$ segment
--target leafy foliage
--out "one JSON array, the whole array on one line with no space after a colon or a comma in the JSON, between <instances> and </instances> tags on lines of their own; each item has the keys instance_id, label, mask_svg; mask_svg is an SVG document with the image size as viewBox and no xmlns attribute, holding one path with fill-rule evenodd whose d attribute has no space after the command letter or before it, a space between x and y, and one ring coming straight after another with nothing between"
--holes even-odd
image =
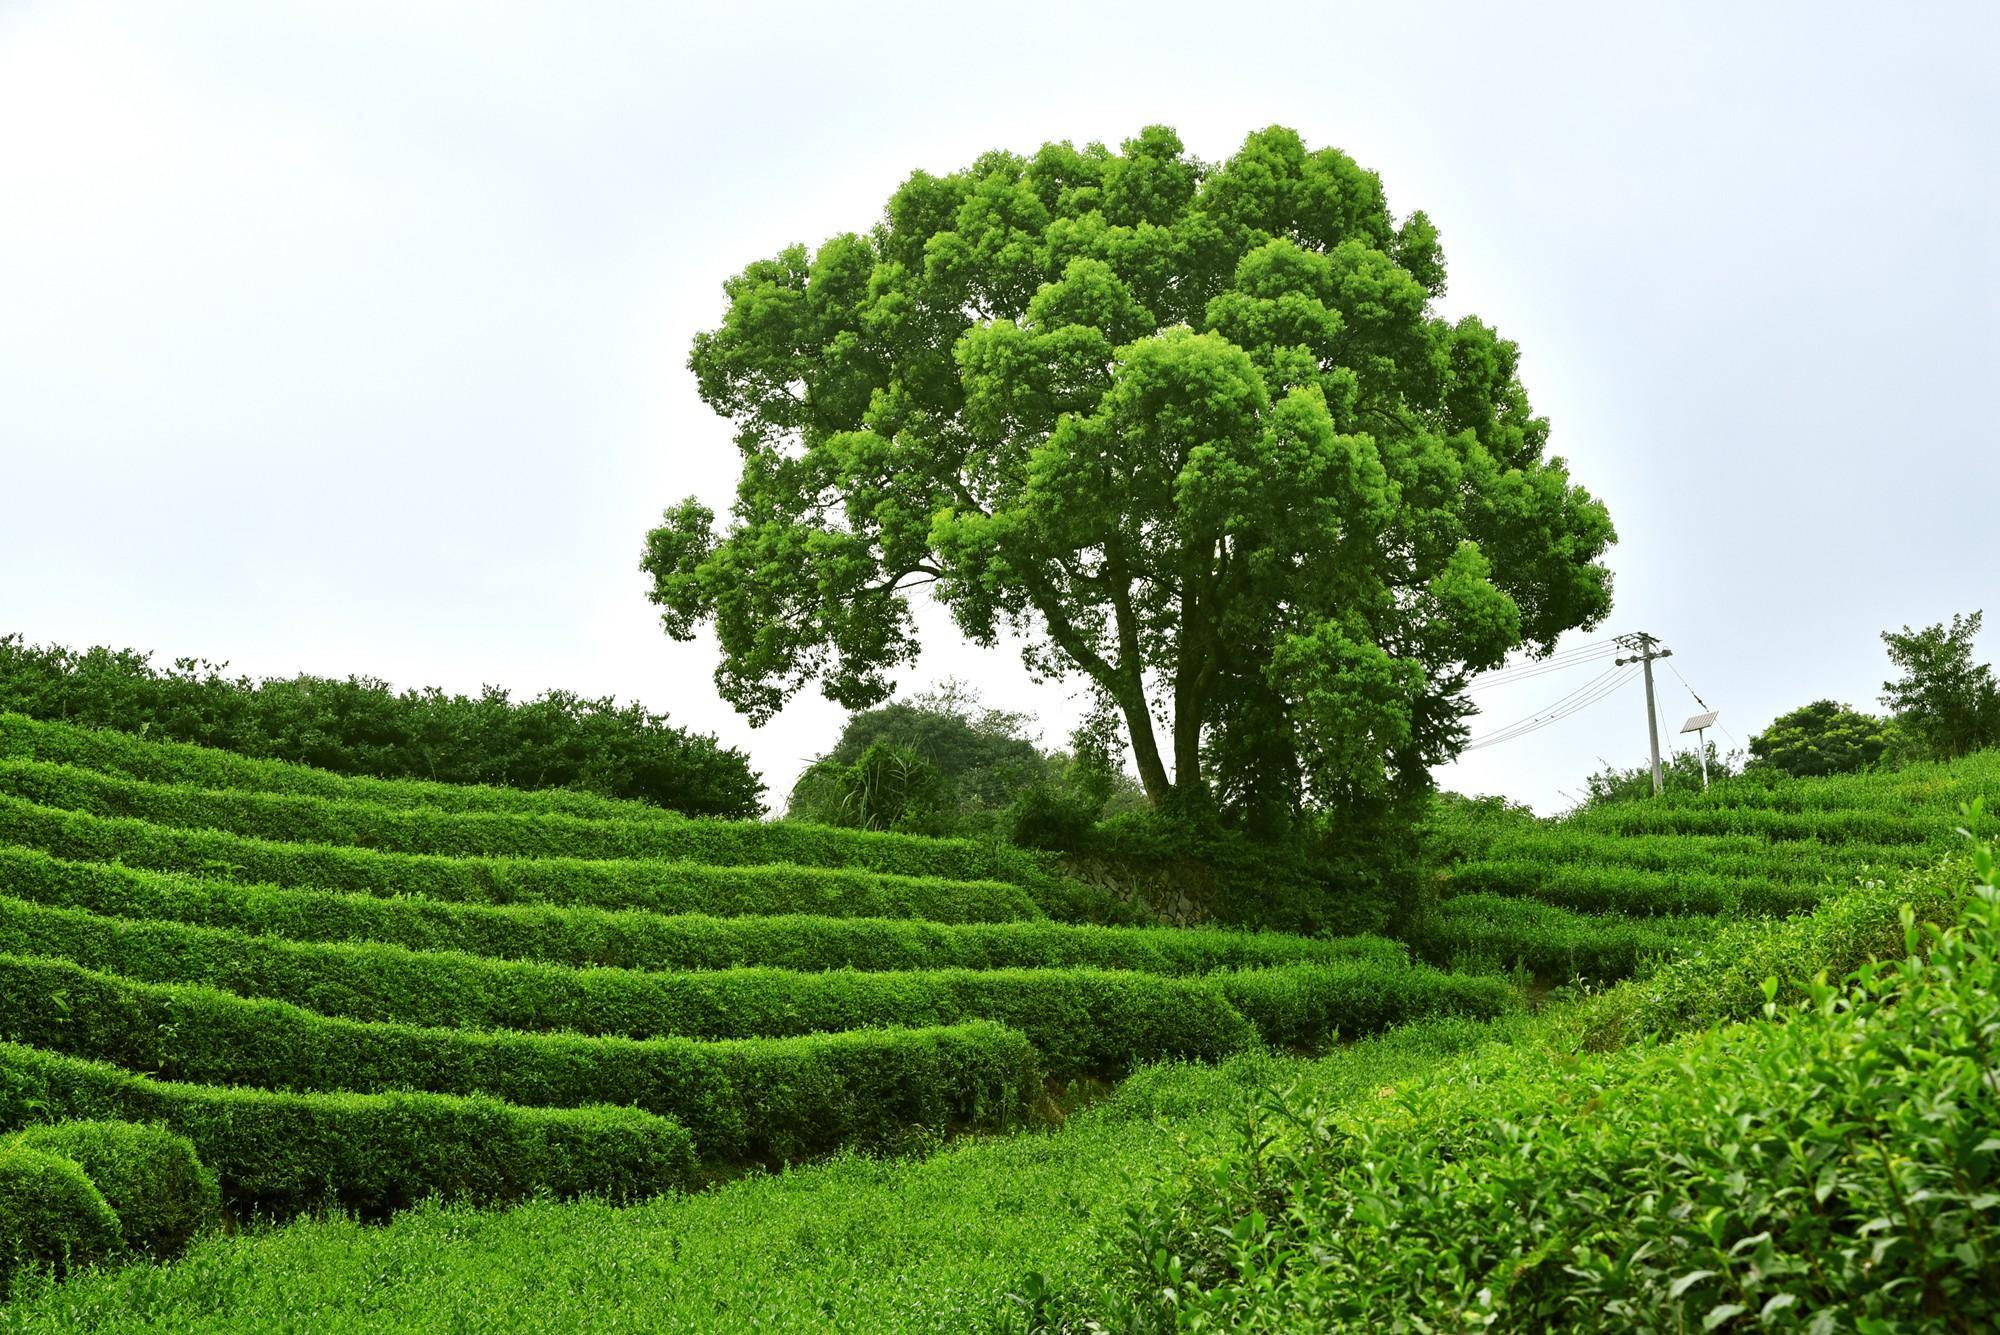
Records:
<instances>
[{"instance_id":1,"label":"leafy foliage","mask_svg":"<svg viewBox=\"0 0 2000 1335\"><path fill-rule=\"evenodd\" d=\"M641 801L691 814L742 817L758 815L763 787L741 752L680 728L638 704L553 691L520 703L493 685L474 698L431 688L398 692L374 678L333 679L309 676L258 681L222 675L226 665L185 658L158 669L147 653L98 647L79 652L59 646L30 646L17 634L0 635L0 710L215 747L249 756L291 760L344 774L504 785L525 789L566 788Z\"/></svg>"},{"instance_id":2,"label":"leafy foliage","mask_svg":"<svg viewBox=\"0 0 2000 1335\"><path fill-rule=\"evenodd\" d=\"M718 687L753 720L767 718L809 680L852 709L882 701L918 647L908 595L925 585L976 643L1019 632L1035 672L1083 674L1118 707L1150 799L1276 825L1308 805L1363 808L1415 792L1464 739L1462 684L1521 643L1547 648L1566 629L1594 624L1608 609L1610 524L1601 505L1570 482L1520 384L1517 348L1473 317L1449 323L1432 311L1445 279L1436 231L1421 212L1395 222L1375 175L1279 126L1254 134L1223 164L1193 160L1172 131L1154 126L1114 150L1053 142L1028 158L995 151L950 176L916 173L892 196L881 226L755 263L729 281L723 325L696 338L691 360L704 400L734 423L745 463L728 532L694 499L672 507L648 537L643 563L667 633L685 639L712 622L723 651Z\"/></svg>"},{"instance_id":3,"label":"leafy foliage","mask_svg":"<svg viewBox=\"0 0 2000 1335\"><path fill-rule=\"evenodd\" d=\"M1888 749L1890 738L1885 721L1828 700L1820 700L1781 715L1748 743L1753 765L1768 766L1792 777L1815 777L1856 772L1876 764Z\"/></svg>"},{"instance_id":4,"label":"leafy foliage","mask_svg":"<svg viewBox=\"0 0 2000 1335\"><path fill-rule=\"evenodd\" d=\"M880 740L870 743L852 763L842 763L830 756L807 768L792 790L788 814L795 818L839 827L921 834L953 834L959 803L952 783L938 767L913 748Z\"/></svg>"},{"instance_id":5,"label":"leafy foliage","mask_svg":"<svg viewBox=\"0 0 2000 1335\"><path fill-rule=\"evenodd\" d=\"M1405 954L1401 946L1383 937L1316 938L1212 929L1082 925L1031 919L994 922L948 922L925 918L837 917L822 913L724 916L605 910L567 905L458 903L418 895L384 896L248 884L105 863L68 861L25 848L0 847L0 886L17 902L82 909L99 915L224 928L278 940L329 943L371 943L571 966L673 971L765 966L797 970L1088 967L1189 975L1294 962L1358 958L1395 961Z\"/></svg>"},{"instance_id":6,"label":"leafy foliage","mask_svg":"<svg viewBox=\"0 0 2000 1335\"><path fill-rule=\"evenodd\" d=\"M885 1144L910 1126L998 1126L1024 1118L1038 1079L1037 1054L1021 1034L991 1021L747 1040L626 1039L450 1029L338 1019L284 1003L251 1000L203 986L144 983L50 959L0 955L0 1039L197 1085L240 1083L263 1088L329 1092L406 1090L495 1097L522 1107L578 1108L601 1104L629 1104L687 1127L702 1158L720 1164L781 1160L825 1152L849 1142Z\"/></svg>"},{"instance_id":7,"label":"leafy foliage","mask_svg":"<svg viewBox=\"0 0 2000 1335\"><path fill-rule=\"evenodd\" d=\"M1721 754L1713 743L1704 743L1706 749L1707 777L1704 781L1703 754L1695 749L1669 752L1661 761L1663 792L1700 793L1705 785L1730 778L1742 769L1741 753ZM1643 763L1629 768L1609 766L1585 779L1585 806L1624 802L1653 796L1651 763Z\"/></svg>"},{"instance_id":8,"label":"leafy foliage","mask_svg":"<svg viewBox=\"0 0 2000 1335\"><path fill-rule=\"evenodd\" d=\"M1990 852L1976 857L1977 890L1956 928L1919 930L1905 909L1903 963L1862 969L1845 988L1813 980L1798 1008L1781 1010L1772 980L1761 1019L1652 1048L1579 1058L1531 1046L1470 1063L1439 1080L1381 1089L1379 1099L1335 1107L1274 1093L1230 1152L1202 1161L1183 1187L1133 1211L1124 1252L1125 1307L1108 1323L1120 1329L1275 1331L1410 1321L1432 1329L1988 1328L2000 1315L2000 1277L1992 1242L2000 1228L2000 1076L1993 1040L2000 1031L2000 901Z\"/></svg>"},{"instance_id":9,"label":"leafy foliage","mask_svg":"<svg viewBox=\"0 0 2000 1335\"><path fill-rule=\"evenodd\" d=\"M1954 615L1948 626L1942 623L1914 631L1909 627L1882 634L1890 659L1903 675L1885 684L1883 701L1893 711L1897 727L1908 736L1921 758L1949 759L2000 744L2000 687L1991 665L1973 662L1974 641L1980 630L1984 614L1976 610L1968 615Z\"/></svg>"}]
</instances>

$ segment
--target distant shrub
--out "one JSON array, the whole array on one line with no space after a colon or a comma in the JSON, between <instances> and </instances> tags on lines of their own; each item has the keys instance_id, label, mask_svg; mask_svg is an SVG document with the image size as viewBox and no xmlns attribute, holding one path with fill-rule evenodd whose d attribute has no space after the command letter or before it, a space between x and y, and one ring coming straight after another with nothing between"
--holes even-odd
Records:
<instances>
[{"instance_id":1,"label":"distant shrub","mask_svg":"<svg viewBox=\"0 0 2000 1335\"><path fill-rule=\"evenodd\" d=\"M911 747L876 740L849 763L827 757L807 769L793 788L788 813L793 818L828 826L942 836L956 833L958 800L952 785L937 766Z\"/></svg>"},{"instance_id":2,"label":"distant shrub","mask_svg":"<svg viewBox=\"0 0 2000 1335\"><path fill-rule=\"evenodd\" d=\"M1510 835L1531 834L1545 826L1528 806L1497 796L1472 797L1452 792L1436 792L1431 798L1418 827L1420 863L1428 870L1437 871L1487 855L1495 841Z\"/></svg>"},{"instance_id":3,"label":"distant shrub","mask_svg":"<svg viewBox=\"0 0 2000 1335\"><path fill-rule=\"evenodd\" d=\"M1069 851L1070 858L1145 890L1161 886L1178 888L1208 920L1226 926L1314 935L1347 935L1398 930L1425 892L1416 882L1411 830L1367 827L1333 833L1305 826L1280 835L1265 836L1171 813L1140 811L1110 817L1093 826Z\"/></svg>"},{"instance_id":4,"label":"distant shrub","mask_svg":"<svg viewBox=\"0 0 2000 1335\"><path fill-rule=\"evenodd\" d=\"M1704 773L1702 754L1692 749L1672 753L1662 758L1662 791L1669 793L1699 793L1719 782L1730 780L1744 769L1742 752L1723 753L1712 743L1706 743L1706 769ZM1610 766L1586 777L1584 806L1588 808L1654 797L1650 762L1626 768Z\"/></svg>"},{"instance_id":5,"label":"distant shrub","mask_svg":"<svg viewBox=\"0 0 2000 1335\"><path fill-rule=\"evenodd\" d=\"M157 669L147 653L98 647L80 652L56 645L30 647L19 634L0 635L0 709L312 765L341 773L539 788L574 788L700 815L743 817L758 815L763 788L743 753L676 726L638 704L553 691L519 703L493 685L474 698L431 688L399 691L368 677L265 679L223 676L223 665L187 658Z\"/></svg>"},{"instance_id":6,"label":"distant shrub","mask_svg":"<svg viewBox=\"0 0 2000 1335\"><path fill-rule=\"evenodd\" d=\"M31 1127L13 1137L13 1143L65 1156L79 1163L116 1215L125 1245L158 1259L177 1255L198 1232L219 1217L220 1197L215 1175L201 1163L191 1141L160 1127L120 1121L80 1120Z\"/></svg>"},{"instance_id":7,"label":"distant shrub","mask_svg":"<svg viewBox=\"0 0 2000 1335\"><path fill-rule=\"evenodd\" d=\"M1749 743L1752 767L1768 767L1792 777L1817 777L1858 772L1879 763L1890 743L1888 722L1829 700L1818 700L1779 716Z\"/></svg>"},{"instance_id":8,"label":"distant shrub","mask_svg":"<svg viewBox=\"0 0 2000 1335\"><path fill-rule=\"evenodd\" d=\"M1300 965L1215 976L1228 1000L1252 1021L1267 1042L1293 1050L1322 1050L1335 1039L1363 1036L1418 1019L1444 1015L1492 1017L1518 1006L1518 991L1503 978L1447 974L1426 968L1354 962Z\"/></svg>"},{"instance_id":9,"label":"distant shrub","mask_svg":"<svg viewBox=\"0 0 2000 1335\"><path fill-rule=\"evenodd\" d=\"M1087 795L1047 782L1038 782L1023 790L1008 808L1005 817L1005 828L1010 841L1019 846L1044 850L1074 851L1084 844L1096 822L1098 807Z\"/></svg>"},{"instance_id":10,"label":"distant shrub","mask_svg":"<svg viewBox=\"0 0 2000 1335\"><path fill-rule=\"evenodd\" d=\"M115 1255L123 1244L118 1217L75 1159L11 1141L0 1141L0 1299L5 1299L8 1282L21 1270L40 1268L59 1272Z\"/></svg>"},{"instance_id":11,"label":"distant shrub","mask_svg":"<svg viewBox=\"0 0 2000 1335\"><path fill-rule=\"evenodd\" d=\"M1412 930L1409 940L1420 955L1438 965L1451 967L1524 968L1543 979L1606 981L1629 977L1711 936L1717 928L1713 918L1660 916L1634 918L1614 913L1584 914L1532 899L1486 894L1461 894L1450 897L1429 911Z\"/></svg>"}]
</instances>

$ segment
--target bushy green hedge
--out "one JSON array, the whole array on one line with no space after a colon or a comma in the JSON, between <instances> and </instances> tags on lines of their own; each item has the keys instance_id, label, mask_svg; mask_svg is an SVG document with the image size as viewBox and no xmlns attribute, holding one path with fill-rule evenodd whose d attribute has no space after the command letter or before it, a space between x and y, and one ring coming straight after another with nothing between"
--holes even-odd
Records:
<instances>
[{"instance_id":1,"label":"bushy green hedge","mask_svg":"<svg viewBox=\"0 0 2000 1335\"><path fill-rule=\"evenodd\" d=\"M459 1095L486 1094L527 1107L570 1107L619 1102L672 1118L688 1128L703 1159L728 1162L789 1160L850 1144L888 1141L909 1127L1002 1126L1028 1110L1039 1076L1034 1049L1024 1035L988 1021L933 1028L854 1031L794 1038L709 1041L463 1031L329 1018L286 1003L249 1000L203 986L147 984L53 960L0 955L0 1038L191 1082L248 1084L270 1089L379 1091L406 1089Z\"/></svg>"},{"instance_id":2,"label":"bushy green hedge","mask_svg":"<svg viewBox=\"0 0 2000 1335\"><path fill-rule=\"evenodd\" d=\"M157 670L146 653L97 647L84 652L28 645L18 634L0 635L0 709L193 743L253 756L275 757L347 773L540 788L572 787L698 814L752 816L758 812L763 788L742 752L676 726L641 705L554 691L520 702L492 685L475 698L432 689L393 691L385 682L365 677L250 680L224 677L215 665L188 659Z\"/></svg>"},{"instance_id":3,"label":"bushy green hedge","mask_svg":"<svg viewBox=\"0 0 2000 1335\"><path fill-rule=\"evenodd\" d=\"M306 764L257 758L215 748L14 713L0 713L0 758L50 762L155 783L308 796L447 811L559 814L612 819L686 820L683 814L643 802L560 788L522 788L344 774Z\"/></svg>"},{"instance_id":4,"label":"bushy green hedge","mask_svg":"<svg viewBox=\"0 0 2000 1335\"><path fill-rule=\"evenodd\" d=\"M12 1137L10 1142L68 1157L79 1164L117 1216L124 1245L158 1259L177 1255L199 1231L217 1221L221 1196L215 1175L201 1163L191 1141L162 1127L115 1120L75 1120L30 1127Z\"/></svg>"},{"instance_id":5,"label":"bushy green hedge","mask_svg":"<svg viewBox=\"0 0 2000 1335\"><path fill-rule=\"evenodd\" d=\"M1772 840L1811 840L1905 845L1937 841L1947 836L1954 822L1944 809L1918 816L1891 809L1832 809L1788 811L1759 807L1623 802L1585 809L1570 818L1568 823L1582 829L1629 835L1664 834L1720 835L1753 834Z\"/></svg>"},{"instance_id":6,"label":"bushy green hedge","mask_svg":"<svg viewBox=\"0 0 2000 1335\"><path fill-rule=\"evenodd\" d=\"M1823 898L1823 888L1810 883L1734 877L1693 870L1659 871L1581 863L1551 863L1522 858L1469 861L1450 872L1449 885L1455 893L1507 895L1530 898L1579 911L1636 914L1715 914L1782 915L1809 909Z\"/></svg>"},{"instance_id":7,"label":"bushy green hedge","mask_svg":"<svg viewBox=\"0 0 2000 1335\"><path fill-rule=\"evenodd\" d=\"M1480 859L1556 864L1583 863L1665 872L1693 872L1760 880L1850 883L1857 872L1869 868L1897 868L1932 858L1934 852L1923 845L1853 842L1773 841L1757 835L1619 835L1555 825L1524 833L1511 833L1495 839Z\"/></svg>"},{"instance_id":8,"label":"bushy green hedge","mask_svg":"<svg viewBox=\"0 0 2000 1335\"><path fill-rule=\"evenodd\" d=\"M589 818L560 813L449 811L307 796L154 783L39 761L0 759L0 792L48 806L106 816L134 817L164 826L222 831L265 839L464 858L547 858L692 862L716 868L785 864L963 881L1000 880L1034 888L1054 884L1032 855L997 844L822 827L789 822Z\"/></svg>"},{"instance_id":9,"label":"bushy green hedge","mask_svg":"<svg viewBox=\"0 0 2000 1335\"><path fill-rule=\"evenodd\" d=\"M0 1302L6 1298L10 1281L21 1271L35 1269L60 1271L115 1255L122 1245L118 1217L78 1163L66 1156L15 1143L0 1141Z\"/></svg>"},{"instance_id":10,"label":"bushy green hedge","mask_svg":"<svg viewBox=\"0 0 2000 1335\"><path fill-rule=\"evenodd\" d=\"M1135 1063L1177 1058L1217 1060L1251 1042L1255 1033L1216 988L1203 980L1087 969L888 972L799 972L765 968L666 973L611 969L585 970L370 944L298 944L173 923L129 921L0 897L0 953L61 959L146 982L206 984L242 996L288 1002L327 1015L372 1022L656 1038L779 1037L838 1030L949 1025L976 1019L994 1019L1027 1035L1052 1076L1117 1075ZM1399 971L1375 970L1386 982Z\"/></svg>"},{"instance_id":11,"label":"bushy green hedge","mask_svg":"<svg viewBox=\"0 0 2000 1335\"><path fill-rule=\"evenodd\" d=\"M203 829L181 829L134 819L63 810L0 794L0 841L75 860L102 861L296 887L495 904L545 903L668 913L703 912L718 914L813 913L828 916L911 917L947 922L1024 920L1041 917L1041 909L1024 887L1002 882L962 882L791 865L724 867L665 861L599 861L562 858L474 858L386 853L368 849L283 842Z\"/></svg>"},{"instance_id":12,"label":"bushy green hedge","mask_svg":"<svg viewBox=\"0 0 2000 1335\"><path fill-rule=\"evenodd\" d=\"M375 1217L431 1196L498 1205L540 1194L631 1199L689 1185L695 1173L689 1132L671 1119L621 1107L523 1108L485 1097L463 1098L421 1093L305 1093L181 1083L135 1075L108 1064L0 1041L0 1131L52 1119L116 1119L163 1124L192 1141L200 1160L218 1174L225 1200L242 1214L286 1214L332 1204Z\"/></svg>"},{"instance_id":13,"label":"bushy green hedge","mask_svg":"<svg viewBox=\"0 0 2000 1335\"><path fill-rule=\"evenodd\" d=\"M1628 977L1681 950L1708 939L1718 928L1713 918L1662 915L1637 918L1616 914L1583 914L1531 899L1477 894L1454 896L1433 907L1412 930L1410 940L1420 954L1435 964L1452 967L1522 967L1545 979L1607 981Z\"/></svg>"},{"instance_id":14,"label":"bushy green hedge","mask_svg":"<svg viewBox=\"0 0 2000 1335\"><path fill-rule=\"evenodd\" d=\"M1641 1038L1679 1033L1705 1025L1752 1018L1762 1010L1767 979L1778 984L1777 1000L1791 1002L1807 994L1819 974L1839 979L1871 960L1898 958L1906 944L1899 913L1907 906L1922 921L1949 922L1964 891L1964 864L1953 858L1927 868L1913 870L1891 882L1868 882L1839 894L1809 914L1782 921L1726 923L1682 957L1643 980L1592 999L1577 1018L1583 1044L1595 1048L1617 1047Z\"/></svg>"},{"instance_id":15,"label":"bushy green hedge","mask_svg":"<svg viewBox=\"0 0 2000 1335\"><path fill-rule=\"evenodd\" d=\"M1420 966L1395 966L1364 962L1333 964L1305 964L1216 976L1216 981L1231 1003L1249 1019L1268 1043L1296 1050L1321 1049L1336 1037L1356 1037L1417 1019L1444 1014L1490 1017L1518 1005L1518 993L1500 978L1448 974Z\"/></svg>"},{"instance_id":16,"label":"bushy green hedge","mask_svg":"<svg viewBox=\"0 0 2000 1335\"><path fill-rule=\"evenodd\" d=\"M241 884L103 863L66 861L35 850L0 845L0 894L126 918L184 922L306 942L373 942L581 967L601 966L665 971L764 966L797 970L1092 967L1178 975L1315 960L1360 959L1401 961L1404 946L1381 937L1314 938L1208 929L1105 927L1036 921L954 924L914 920L797 915L729 918L530 905L491 905Z\"/></svg>"},{"instance_id":17,"label":"bushy green hedge","mask_svg":"<svg viewBox=\"0 0 2000 1335\"><path fill-rule=\"evenodd\" d=\"M1415 867L1402 843L1415 844L1408 829L1364 828L1336 836L1304 830L1270 838L1153 811L1124 813L1096 824L1066 851L1071 863L1133 886L1142 894L1161 892L1188 899L1207 920L1223 926L1283 931L1303 935L1342 935L1394 931L1408 907L1408 882Z\"/></svg>"}]
</instances>

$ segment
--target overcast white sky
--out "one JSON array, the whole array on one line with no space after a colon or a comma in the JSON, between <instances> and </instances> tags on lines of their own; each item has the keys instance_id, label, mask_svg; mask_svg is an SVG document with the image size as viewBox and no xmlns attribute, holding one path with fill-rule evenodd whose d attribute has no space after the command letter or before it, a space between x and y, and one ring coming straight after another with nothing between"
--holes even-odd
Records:
<instances>
[{"instance_id":1,"label":"overcast white sky","mask_svg":"<svg viewBox=\"0 0 2000 1335\"><path fill-rule=\"evenodd\" d=\"M1877 631L1988 607L1987 656L2000 656L1993 387L2000 360L2000 5L1714 5L716 5L707 17L663 5L0 3L0 631L224 659L252 674L371 672L400 684L618 693L747 747L776 792L834 735L841 713L815 693L753 732L714 696L712 645L672 643L658 631L635 566L644 530L686 492L727 503L737 458L684 368L690 336L719 319L723 278L785 244L866 227L910 169L951 170L987 148L1122 137L1165 121L1205 157L1225 157L1252 128L1281 121L1381 172L1396 210L1426 208L1443 231L1454 311L1477 311L1524 347L1524 377L1578 478L1606 500L1621 533L1612 631L1653 630L1737 739L1815 696L1871 704L1886 670ZM1642 758L1645 714L1636 687L1558 725L1465 758L1443 780L1557 807L1599 761ZM1012 654L971 650L939 619L913 687L956 673L1063 737L1076 709L1064 688L1031 686ZM1486 724L1512 722L1588 679L1594 668L1494 692ZM1667 673L1660 708L1674 725L1695 706Z\"/></svg>"}]
</instances>

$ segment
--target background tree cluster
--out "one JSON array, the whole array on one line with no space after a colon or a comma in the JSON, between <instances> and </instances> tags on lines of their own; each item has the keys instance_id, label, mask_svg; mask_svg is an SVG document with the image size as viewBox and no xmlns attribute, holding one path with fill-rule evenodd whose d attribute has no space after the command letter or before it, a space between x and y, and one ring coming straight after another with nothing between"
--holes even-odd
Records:
<instances>
[{"instance_id":1,"label":"background tree cluster","mask_svg":"<svg viewBox=\"0 0 2000 1335\"><path fill-rule=\"evenodd\" d=\"M1749 760L1709 750L1711 779L1779 774L1795 777L1820 777L1927 760L1948 760L2000 744L2000 684L1991 665L1976 662L1974 642L1982 626L1982 612L1976 611L1924 628L1884 632L1882 638L1898 677L1885 683L1882 701L1891 711L1885 718L1825 698L1783 713L1749 742ZM1609 767L1587 779L1586 804L1642 797L1652 792L1649 765ZM1701 789L1700 756L1688 749L1662 761L1668 791L1692 791Z\"/></svg>"},{"instance_id":2,"label":"background tree cluster","mask_svg":"<svg viewBox=\"0 0 2000 1335\"><path fill-rule=\"evenodd\" d=\"M0 636L0 710L217 747L247 755L305 763L341 773L536 788L566 787L650 803L695 815L750 817L760 814L763 786L744 755L709 736L688 732L640 705L553 691L519 702L493 685L474 698L433 688L397 691L378 679L307 677L261 680L223 675L226 665L187 658L156 668L149 653L97 646L80 653L61 646L31 646L18 634Z\"/></svg>"},{"instance_id":3,"label":"background tree cluster","mask_svg":"<svg viewBox=\"0 0 2000 1335\"><path fill-rule=\"evenodd\" d=\"M1475 317L1449 321L1433 312L1446 278L1436 230L1421 212L1393 218L1376 175L1282 127L1257 132L1221 164L1194 159L1171 130L1153 127L1114 150L1052 142L1029 157L996 151L945 177L917 172L892 196L878 226L754 263L727 283L723 324L697 338L690 361L705 401L733 423L744 464L728 526L692 498L668 510L642 559L667 632L681 639L712 623L721 646L720 692L756 721L810 682L853 710L878 705L919 650L909 595L926 587L977 644L1016 634L1037 674L1084 676L1113 708L1153 803L1281 829L1305 812L1368 812L1428 789L1429 769L1463 745L1464 682L1523 643L1539 650L1609 609L1608 515L1547 452L1548 424L1530 410L1515 346Z\"/></svg>"},{"instance_id":4,"label":"background tree cluster","mask_svg":"<svg viewBox=\"0 0 2000 1335\"><path fill-rule=\"evenodd\" d=\"M932 834L1005 836L1037 846L1052 846L1051 821L1073 835L1110 811L1130 808L1138 802L1138 785L1118 764L1116 732L1100 712L1073 734L1068 751L1042 750L1027 715L985 707L975 688L955 680L913 697L851 714L834 746L801 776L790 795L787 816L826 824Z\"/></svg>"}]
</instances>

